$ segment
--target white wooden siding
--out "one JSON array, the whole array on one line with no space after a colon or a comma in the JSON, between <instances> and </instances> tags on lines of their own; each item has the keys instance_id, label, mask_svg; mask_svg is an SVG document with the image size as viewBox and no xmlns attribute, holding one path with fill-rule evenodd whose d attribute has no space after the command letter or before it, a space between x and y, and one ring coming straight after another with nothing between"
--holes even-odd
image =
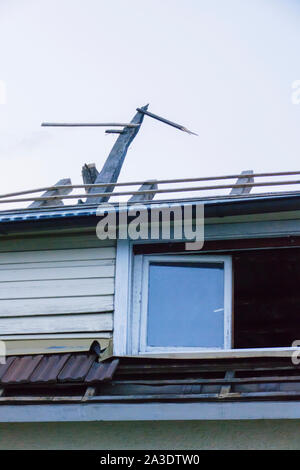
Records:
<instances>
[{"instance_id":1,"label":"white wooden siding","mask_svg":"<svg viewBox=\"0 0 300 470\"><path fill-rule=\"evenodd\" d=\"M0 282L0 300L29 299L52 298L79 297L94 296L96 292L98 295L112 295L114 292L114 282L113 278L93 278L83 279L85 278L69 279L65 279L35 280Z\"/></svg>"},{"instance_id":2,"label":"white wooden siding","mask_svg":"<svg viewBox=\"0 0 300 470\"><path fill-rule=\"evenodd\" d=\"M61 237L28 238L24 240L6 240L0 243L0 337L4 339L26 335L37 335L41 337L57 335L62 336L95 334L98 338L102 331L106 336L112 334L113 320L114 293L115 259L115 249L114 242L98 240L95 234L78 234L70 236Z\"/></svg>"},{"instance_id":3,"label":"white wooden siding","mask_svg":"<svg viewBox=\"0 0 300 470\"><path fill-rule=\"evenodd\" d=\"M108 313L104 313L102 314L88 314L72 316L66 315L55 315L35 317L27 317L23 319L21 324L22 326L21 334L49 334L59 332L65 333L90 332L99 331L99 326L101 327L100 331L112 331L112 314ZM2 335L10 335L14 334L20 326L20 318L13 318L5 319L1 327Z\"/></svg>"}]
</instances>

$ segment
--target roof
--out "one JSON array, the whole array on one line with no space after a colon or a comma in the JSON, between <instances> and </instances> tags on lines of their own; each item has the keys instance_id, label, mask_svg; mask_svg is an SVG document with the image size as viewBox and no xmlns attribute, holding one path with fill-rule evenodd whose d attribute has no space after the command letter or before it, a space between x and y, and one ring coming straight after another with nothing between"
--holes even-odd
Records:
<instances>
[{"instance_id":1,"label":"roof","mask_svg":"<svg viewBox=\"0 0 300 470\"><path fill-rule=\"evenodd\" d=\"M174 206L195 206L197 204L204 204L205 217L221 217L235 215L245 215L249 214L300 210L300 192L290 192L288 193L273 193L248 196L220 197L212 198L182 199L159 201L151 201L142 205L148 209L162 207L166 204ZM28 230L37 230L66 227L70 228L75 227L94 227L99 219L97 215L97 205L88 205L83 208L80 206L65 206L57 208L23 209L4 211L0 211L0 234L6 234L13 232ZM115 203L113 211L119 212L123 208Z\"/></svg>"},{"instance_id":2,"label":"roof","mask_svg":"<svg viewBox=\"0 0 300 470\"><path fill-rule=\"evenodd\" d=\"M107 363L102 363L97 361L97 355L89 352L85 353L79 353L49 354L14 356L8 357L5 364L0 365L0 386L28 384L52 384L73 383L78 382L86 384L111 380L118 363L117 359L111 361Z\"/></svg>"},{"instance_id":3,"label":"roof","mask_svg":"<svg viewBox=\"0 0 300 470\"><path fill-rule=\"evenodd\" d=\"M294 178L300 176L300 171L288 171L273 173L255 173L249 170L240 174L160 180L139 181L119 183L111 180L107 182L76 185L70 184L70 180L60 180L56 185L47 187L27 190L0 195L0 201L3 208L7 204L22 204L34 201L29 207L0 211L0 225L17 224L21 222L39 224L54 221L69 223L74 219L87 223L90 218L96 216L100 200L102 208L109 200L108 211L112 208L117 211L124 210L119 206L116 198L121 197L122 205L127 198L126 204L141 204L148 208L167 204L176 206L185 205L204 204L207 211L207 216L225 215L221 212L225 207L228 214L235 213L239 214L257 211L263 212L273 210L294 210L299 208L300 196L299 186L300 180ZM269 192L272 186L283 187L282 191ZM87 191L82 194L74 193L70 194L74 189ZM222 194L225 190L230 190L230 194ZM260 177L267 177L266 181L261 181ZM41 197L35 195L44 191ZM134 187L143 184L138 190ZM225 180L231 180L238 179L229 183ZM258 192L250 193L253 188ZM73 199L75 203L67 203ZM166 194L180 197L165 196ZM287 181L281 177L288 177ZM158 198L162 194L164 198Z\"/></svg>"},{"instance_id":4,"label":"roof","mask_svg":"<svg viewBox=\"0 0 300 470\"><path fill-rule=\"evenodd\" d=\"M300 401L300 379L299 366L292 364L290 358L238 359L207 360L202 359L180 360L176 359L112 358L104 362L99 362L96 354L90 352L84 354L80 353L15 356L8 357L6 364L0 365L0 383L2 391L0 405L11 403L50 403L112 402L143 402L218 401L223 400L227 401L288 400L292 398Z\"/></svg>"}]
</instances>

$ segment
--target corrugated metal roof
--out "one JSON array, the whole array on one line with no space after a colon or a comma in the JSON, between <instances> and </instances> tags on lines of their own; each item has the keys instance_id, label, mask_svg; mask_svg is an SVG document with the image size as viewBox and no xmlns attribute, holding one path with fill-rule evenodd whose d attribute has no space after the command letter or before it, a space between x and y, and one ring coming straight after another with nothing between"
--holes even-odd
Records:
<instances>
[{"instance_id":1,"label":"corrugated metal roof","mask_svg":"<svg viewBox=\"0 0 300 470\"><path fill-rule=\"evenodd\" d=\"M70 208L64 208L59 210L51 209L46 210L41 208L37 210L29 210L27 209L3 212L0 212L0 223L15 222L23 221L40 220L56 218L64 218L81 217L95 215L97 207L92 208L83 210L75 207Z\"/></svg>"},{"instance_id":2,"label":"corrugated metal roof","mask_svg":"<svg viewBox=\"0 0 300 470\"><path fill-rule=\"evenodd\" d=\"M6 359L6 363L0 365L0 383L2 379L2 378L5 374L8 369L13 362L14 362L15 358L14 356L11 356Z\"/></svg>"},{"instance_id":3,"label":"corrugated metal roof","mask_svg":"<svg viewBox=\"0 0 300 470\"><path fill-rule=\"evenodd\" d=\"M97 215L97 211L98 205L88 205L83 208L75 205L76 206L67 206L56 208L49 208L29 209L27 208L4 211L0 211L0 223L5 223L25 221L39 221L51 219L64 219L78 217L88 217ZM176 206L181 205L194 205L200 203L207 205L219 205L231 203L247 203L257 201L273 200L277 201L288 198L299 199L300 193L293 190L292 192L252 194L240 196L220 196L197 198L162 200L158 200L142 203L145 207L149 208L154 206L157 207L167 204ZM114 205L114 210L122 210L122 205L120 206L116 203L110 201L107 211Z\"/></svg>"},{"instance_id":4,"label":"corrugated metal roof","mask_svg":"<svg viewBox=\"0 0 300 470\"><path fill-rule=\"evenodd\" d=\"M97 356L93 354L88 353L84 354L71 355L71 356L59 374L58 377L59 382L82 382L90 369L92 365L95 361Z\"/></svg>"},{"instance_id":5,"label":"corrugated metal roof","mask_svg":"<svg viewBox=\"0 0 300 470\"><path fill-rule=\"evenodd\" d=\"M27 356L21 357L23 356L16 357L1 379L1 384L9 384L7 383L14 384L25 383L29 382L30 377L33 372L41 360L43 356L41 355L37 355L35 356Z\"/></svg>"},{"instance_id":6,"label":"corrugated metal roof","mask_svg":"<svg viewBox=\"0 0 300 470\"><path fill-rule=\"evenodd\" d=\"M70 354L55 354L51 355L44 355L40 362L30 377L30 383L41 383L45 382L49 383L53 383L57 382L58 375L70 357Z\"/></svg>"},{"instance_id":7,"label":"corrugated metal roof","mask_svg":"<svg viewBox=\"0 0 300 470\"><path fill-rule=\"evenodd\" d=\"M7 358L6 364L0 365L0 383L4 386L8 385L27 384L75 383L86 383L106 381L111 380L119 361L115 359L103 364L97 362L97 355L93 353L88 353L84 354L78 353L71 353L69 354L29 355L25 356L11 356Z\"/></svg>"},{"instance_id":8,"label":"corrugated metal roof","mask_svg":"<svg viewBox=\"0 0 300 470\"><path fill-rule=\"evenodd\" d=\"M213 401L240 400L244 401L261 400L275 400L279 401L289 399L300 400L300 381L299 366L292 364L289 358L261 358L214 360L147 359L143 358L130 359L115 358L103 363L98 363L96 354L85 355L78 353L74 354L59 354L46 356L25 356L17 359L13 357L9 358L7 364L0 367L0 375L6 376L6 383L2 383L2 394L0 398L0 405L7 403L57 403L98 403L146 402ZM59 380L60 374L71 383Z\"/></svg>"},{"instance_id":9,"label":"corrugated metal roof","mask_svg":"<svg viewBox=\"0 0 300 470\"><path fill-rule=\"evenodd\" d=\"M119 361L118 359L115 359L104 363L94 362L87 375L85 378L85 382L90 383L98 382L99 380L104 381L109 381L111 377L113 377L114 374L118 365Z\"/></svg>"}]
</instances>

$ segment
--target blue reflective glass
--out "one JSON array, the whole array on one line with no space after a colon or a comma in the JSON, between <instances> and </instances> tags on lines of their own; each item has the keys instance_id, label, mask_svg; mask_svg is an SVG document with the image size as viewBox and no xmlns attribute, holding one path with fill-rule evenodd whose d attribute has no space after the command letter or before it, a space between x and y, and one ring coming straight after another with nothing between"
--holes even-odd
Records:
<instances>
[{"instance_id":1,"label":"blue reflective glass","mask_svg":"<svg viewBox=\"0 0 300 470\"><path fill-rule=\"evenodd\" d=\"M147 345L154 347L183 347L224 348L224 263L203 263L199 264L193 263L188 264L152 263L149 268L148 312L147 323Z\"/></svg>"}]
</instances>

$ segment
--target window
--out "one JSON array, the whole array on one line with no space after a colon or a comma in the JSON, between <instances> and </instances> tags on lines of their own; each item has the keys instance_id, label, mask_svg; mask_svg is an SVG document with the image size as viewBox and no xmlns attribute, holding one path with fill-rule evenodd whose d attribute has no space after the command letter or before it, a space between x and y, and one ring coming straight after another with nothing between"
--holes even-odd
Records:
<instances>
[{"instance_id":1,"label":"window","mask_svg":"<svg viewBox=\"0 0 300 470\"><path fill-rule=\"evenodd\" d=\"M299 322L300 310L300 248L284 249L252 251L232 254L232 259L234 270L234 345L235 349L282 348L291 347L293 342L300 339L300 326Z\"/></svg>"},{"instance_id":2,"label":"window","mask_svg":"<svg viewBox=\"0 0 300 470\"><path fill-rule=\"evenodd\" d=\"M177 247L173 245L160 246L156 245L130 244L125 240L118 243L114 324L114 355L152 355L158 357L180 357L184 358L201 357L209 358L224 357L249 357L290 355L295 343L300 341L300 293L299 289L300 277L300 248L276 247L283 241L273 239L262 244L260 240L252 241L249 247L244 245L235 250L228 251L228 245L221 241L213 244L214 253L173 253ZM224 255L220 255L221 250L225 251Z\"/></svg>"},{"instance_id":3,"label":"window","mask_svg":"<svg viewBox=\"0 0 300 470\"><path fill-rule=\"evenodd\" d=\"M133 262L133 288L130 305L131 321L130 336L131 352L135 354L141 353L165 351L169 352L231 349L232 281L231 257L227 256L185 255L136 255Z\"/></svg>"}]
</instances>

